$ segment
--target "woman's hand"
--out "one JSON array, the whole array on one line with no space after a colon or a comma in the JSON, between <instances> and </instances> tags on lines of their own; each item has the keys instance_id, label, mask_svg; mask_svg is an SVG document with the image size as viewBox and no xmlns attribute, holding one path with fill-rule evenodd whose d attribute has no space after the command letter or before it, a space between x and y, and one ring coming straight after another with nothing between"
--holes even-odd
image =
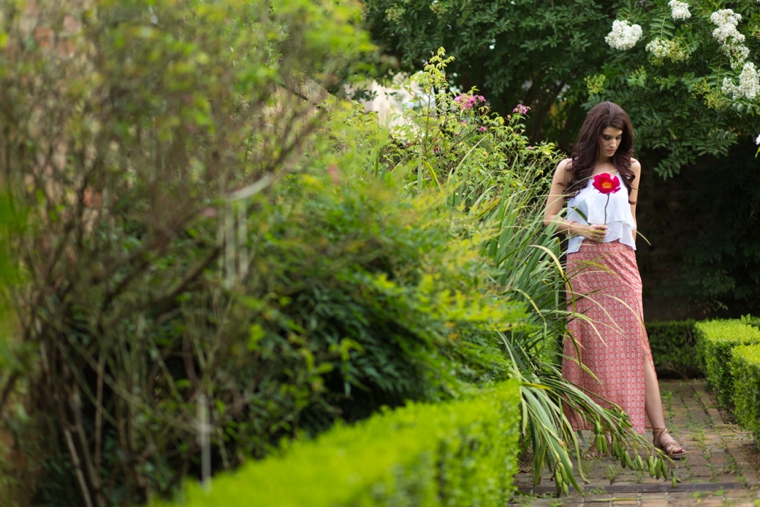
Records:
<instances>
[{"instance_id":1,"label":"woman's hand","mask_svg":"<svg viewBox=\"0 0 760 507\"><path fill-rule=\"evenodd\" d=\"M602 242L607 234L608 228L606 225L602 225L592 224L593 225L583 226L579 227L578 233L586 239L597 242Z\"/></svg>"}]
</instances>

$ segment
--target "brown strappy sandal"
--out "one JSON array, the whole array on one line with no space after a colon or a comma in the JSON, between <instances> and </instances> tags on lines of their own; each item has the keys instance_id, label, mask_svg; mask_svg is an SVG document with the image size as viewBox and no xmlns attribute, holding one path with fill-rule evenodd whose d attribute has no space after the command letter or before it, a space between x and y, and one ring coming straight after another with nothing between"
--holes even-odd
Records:
<instances>
[{"instance_id":1,"label":"brown strappy sandal","mask_svg":"<svg viewBox=\"0 0 760 507\"><path fill-rule=\"evenodd\" d=\"M674 440L663 444L661 439L665 435L670 435L667 428L652 428L653 436L653 445L664 452L668 457L675 460L681 459L688 453L683 447Z\"/></svg>"},{"instance_id":2,"label":"brown strappy sandal","mask_svg":"<svg viewBox=\"0 0 760 507\"><path fill-rule=\"evenodd\" d=\"M593 442L590 447L586 451L582 456L586 459L592 459L590 460L599 459L610 454L609 449L611 449L612 443L612 439L609 434L605 434L605 438L607 441L608 448L608 453L600 452L596 446Z\"/></svg>"}]
</instances>

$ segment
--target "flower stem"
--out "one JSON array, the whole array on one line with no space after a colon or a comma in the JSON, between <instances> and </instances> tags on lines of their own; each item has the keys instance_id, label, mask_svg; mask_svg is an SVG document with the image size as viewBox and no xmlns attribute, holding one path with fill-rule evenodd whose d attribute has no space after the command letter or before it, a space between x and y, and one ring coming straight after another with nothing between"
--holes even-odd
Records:
<instances>
[{"instance_id":1,"label":"flower stem","mask_svg":"<svg viewBox=\"0 0 760 507\"><path fill-rule=\"evenodd\" d=\"M607 198L606 203L604 209L604 225L606 225L606 209L609 202L610 196L610 194L607 194Z\"/></svg>"}]
</instances>

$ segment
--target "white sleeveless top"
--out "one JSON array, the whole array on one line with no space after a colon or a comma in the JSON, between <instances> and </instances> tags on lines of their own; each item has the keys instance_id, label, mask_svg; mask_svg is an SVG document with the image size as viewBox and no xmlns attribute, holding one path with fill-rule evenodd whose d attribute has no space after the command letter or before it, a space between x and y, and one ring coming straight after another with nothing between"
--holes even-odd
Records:
<instances>
[{"instance_id":1,"label":"white sleeveless top","mask_svg":"<svg viewBox=\"0 0 760 507\"><path fill-rule=\"evenodd\" d=\"M628 193L625 182L618 176L621 181L621 187L619 191L609 196L609 201L607 205L607 195L600 192L593 187L593 177L589 178L587 185L579 193L568 200L567 205L567 219L584 225L593 224L604 224L606 203L606 223L608 231L603 241L605 243L617 241L635 250L636 249L633 231L636 227L628 199ZM567 253L577 252L580 248L584 239L582 236L573 236L568 241L568 248Z\"/></svg>"}]
</instances>

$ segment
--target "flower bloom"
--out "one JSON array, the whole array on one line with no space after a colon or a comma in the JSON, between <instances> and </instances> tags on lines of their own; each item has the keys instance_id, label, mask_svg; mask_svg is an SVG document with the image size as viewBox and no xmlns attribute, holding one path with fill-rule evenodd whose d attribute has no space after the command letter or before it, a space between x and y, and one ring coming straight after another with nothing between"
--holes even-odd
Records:
<instances>
[{"instance_id":1,"label":"flower bloom","mask_svg":"<svg viewBox=\"0 0 760 507\"><path fill-rule=\"evenodd\" d=\"M682 20L690 18L691 16L688 3L675 0L671 0L668 5L671 9L671 15L674 20Z\"/></svg>"},{"instance_id":2,"label":"flower bloom","mask_svg":"<svg viewBox=\"0 0 760 507\"><path fill-rule=\"evenodd\" d=\"M731 58L731 66L734 70L744 63L749 54L749 49L743 44L746 37L737 30L737 26L742 17L740 14L735 13L730 9L724 9L712 13L710 18L713 23L719 27L712 32L713 36L721 45L721 51Z\"/></svg>"},{"instance_id":3,"label":"flower bloom","mask_svg":"<svg viewBox=\"0 0 760 507\"><path fill-rule=\"evenodd\" d=\"M676 40L669 40L657 37L646 45L645 50L653 55L658 60L662 60L667 57L674 62L680 62L688 59L689 55Z\"/></svg>"},{"instance_id":4,"label":"flower bloom","mask_svg":"<svg viewBox=\"0 0 760 507\"><path fill-rule=\"evenodd\" d=\"M621 189L620 182L617 176L612 177L607 173L601 173L594 176L592 186L601 193L607 195L615 193Z\"/></svg>"},{"instance_id":5,"label":"flower bloom","mask_svg":"<svg viewBox=\"0 0 760 507\"><path fill-rule=\"evenodd\" d=\"M756 145L760 145L760 134L759 134L756 139L756 141L755 139Z\"/></svg>"},{"instance_id":6,"label":"flower bloom","mask_svg":"<svg viewBox=\"0 0 760 507\"><path fill-rule=\"evenodd\" d=\"M480 132L482 133L487 131L487 127L483 126L482 125L479 129L479 133Z\"/></svg>"},{"instance_id":7,"label":"flower bloom","mask_svg":"<svg viewBox=\"0 0 760 507\"><path fill-rule=\"evenodd\" d=\"M517 113L523 115L527 113L531 108L522 104L518 104L513 110L514 113Z\"/></svg>"},{"instance_id":8,"label":"flower bloom","mask_svg":"<svg viewBox=\"0 0 760 507\"><path fill-rule=\"evenodd\" d=\"M458 104L462 110L470 109L475 106L478 102L482 103L485 102L485 98L480 95L471 95L461 94L455 98L454 102Z\"/></svg>"},{"instance_id":9,"label":"flower bloom","mask_svg":"<svg viewBox=\"0 0 760 507\"><path fill-rule=\"evenodd\" d=\"M637 24L631 25L625 20L615 20L612 26L612 30L605 38L605 40L612 48L620 50L626 50L632 48L636 44L643 34L641 26Z\"/></svg>"},{"instance_id":10,"label":"flower bloom","mask_svg":"<svg viewBox=\"0 0 760 507\"><path fill-rule=\"evenodd\" d=\"M728 38L734 38L737 42L742 43L745 39L744 35L739 33L736 29L737 26L742 17L739 13L735 13L730 9L723 9L712 13L710 18L713 23L719 26L713 32L713 36L721 43L727 43Z\"/></svg>"},{"instance_id":11,"label":"flower bloom","mask_svg":"<svg viewBox=\"0 0 760 507\"><path fill-rule=\"evenodd\" d=\"M739 77L739 86L735 85L732 79L728 78L724 78L721 91L725 94L735 99L739 99L744 98L748 100L753 100L760 92L760 79L754 63L748 62L744 64L741 74Z\"/></svg>"}]
</instances>

